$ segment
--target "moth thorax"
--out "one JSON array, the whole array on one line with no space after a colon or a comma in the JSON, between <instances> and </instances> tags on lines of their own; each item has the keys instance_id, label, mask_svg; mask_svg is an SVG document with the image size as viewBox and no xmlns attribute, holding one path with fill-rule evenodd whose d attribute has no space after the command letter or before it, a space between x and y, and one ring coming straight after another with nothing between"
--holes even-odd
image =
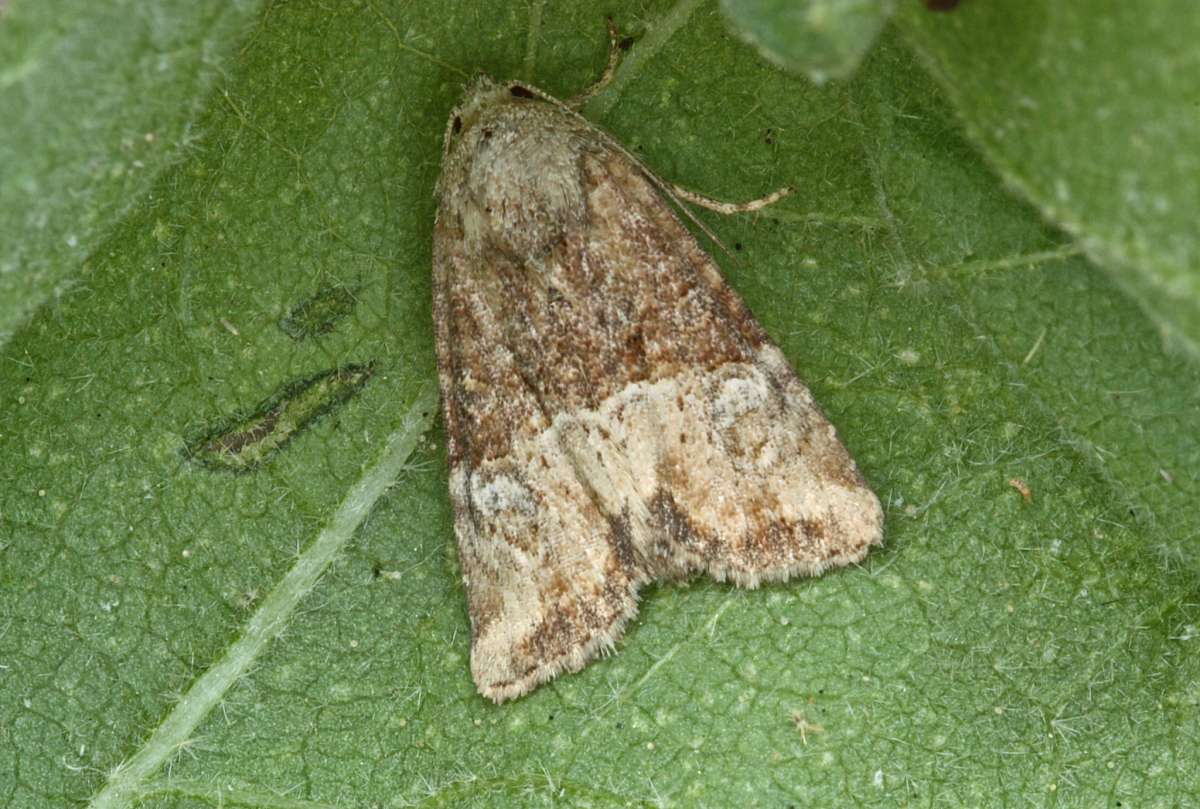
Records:
<instances>
[{"instance_id":1,"label":"moth thorax","mask_svg":"<svg viewBox=\"0 0 1200 809\"><path fill-rule=\"evenodd\" d=\"M486 140L481 140L467 171L468 198L475 203L473 211L464 211L464 227L468 233L475 229L496 247L512 255L533 257L542 255L569 232L578 228L585 219L586 205L578 164L578 152L562 142L564 133L520 126L518 121L504 120L497 123ZM488 121L480 121L481 133L487 132Z\"/></svg>"}]
</instances>

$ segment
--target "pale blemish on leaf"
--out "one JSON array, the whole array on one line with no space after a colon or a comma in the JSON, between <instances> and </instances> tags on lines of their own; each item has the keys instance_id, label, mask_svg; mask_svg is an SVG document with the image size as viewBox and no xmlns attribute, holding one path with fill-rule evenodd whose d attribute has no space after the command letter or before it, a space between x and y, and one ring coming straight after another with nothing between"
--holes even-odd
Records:
<instances>
[{"instance_id":1,"label":"pale blemish on leaf","mask_svg":"<svg viewBox=\"0 0 1200 809\"><path fill-rule=\"evenodd\" d=\"M280 328L293 339L298 341L332 332L339 321L346 317L354 308L356 300L352 290L342 286L324 286L309 298L294 306L280 321Z\"/></svg>"}]
</instances>

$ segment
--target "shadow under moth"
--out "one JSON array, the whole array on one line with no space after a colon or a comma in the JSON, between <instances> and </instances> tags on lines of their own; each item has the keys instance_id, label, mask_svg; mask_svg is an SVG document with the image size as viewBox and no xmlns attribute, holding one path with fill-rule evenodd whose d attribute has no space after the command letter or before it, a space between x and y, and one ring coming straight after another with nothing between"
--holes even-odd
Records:
<instances>
[{"instance_id":1,"label":"shadow under moth","mask_svg":"<svg viewBox=\"0 0 1200 809\"><path fill-rule=\"evenodd\" d=\"M854 563L883 540L881 506L804 384L666 201L686 200L726 212L754 210L783 194L740 205L719 204L665 183L575 110L610 78L618 60L615 46L604 78L578 98L566 103L523 83L476 78L447 123L433 242L433 291L439 378L448 443L451 500L471 623L471 672L481 694L497 702L517 697L564 671L575 672L613 646L636 609L638 588L652 580L684 578L699 573L747 587Z\"/></svg>"}]
</instances>

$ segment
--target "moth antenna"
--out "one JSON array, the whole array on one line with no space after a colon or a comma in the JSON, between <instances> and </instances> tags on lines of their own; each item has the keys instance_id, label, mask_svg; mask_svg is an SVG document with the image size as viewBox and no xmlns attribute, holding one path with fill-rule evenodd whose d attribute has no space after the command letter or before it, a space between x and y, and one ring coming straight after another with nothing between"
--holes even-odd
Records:
<instances>
[{"instance_id":1,"label":"moth antenna","mask_svg":"<svg viewBox=\"0 0 1200 809\"><path fill-rule=\"evenodd\" d=\"M565 105L573 110L578 110L589 100L603 90L613 79L621 58L621 48L617 27L610 16L607 20L607 25L610 38L610 45L608 61L603 73L593 84L574 97L565 101Z\"/></svg>"},{"instance_id":2,"label":"moth antenna","mask_svg":"<svg viewBox=\"0 0 1200 809\"><path fill-rule=\"evenodd\" d=\"M700 220L683 202L691 203L724 215L760 210L795 192L794 186L785 186L759 198L740 203L734 203L717 200L697 193L667 181L655 174L642 164L634 156L630 155L642 168L654 184L673 201L686 218L699 228L727 256L736 263L740 260L704 222Z\"/></svg>"},{"instance_id":3,"label":"moth antenna","mask_svg":"<svg viewBox=\"0 0 1200 809\"><path fill-rule=\"evenodd\" d=\"M739 203L721 201L689 190L666 180L657 174L638 157L606 133L601 133L611 146L622 153L637 165L655 185L674 202L687 219L697 226L719 249L735 262L737 257L684 203L690 203L726 215L758 211L796 192L793 186L785 186L759 198ZM607 21L610 38L609 59L603 74L590 86L578 95L565 101L557 99L541 90L525 85L543 99L577 114L585 103L604 89L613 79L621 58L621 46L618 29L610 16Z\"/></svg>"},{"instance_id":4,"label":"moth antenna","mask_svg":"<svg viewBox=\"0 0 1200 809\"><path fill-rule=\"evenodd\" d=\"M672 183L669 187L672 194L682 200L725 215L758 211L794 193L796 189L792 186L785 186L758 198L740 203L733 203L714 199L689 190Z\"/></svg>"}]
</instances>

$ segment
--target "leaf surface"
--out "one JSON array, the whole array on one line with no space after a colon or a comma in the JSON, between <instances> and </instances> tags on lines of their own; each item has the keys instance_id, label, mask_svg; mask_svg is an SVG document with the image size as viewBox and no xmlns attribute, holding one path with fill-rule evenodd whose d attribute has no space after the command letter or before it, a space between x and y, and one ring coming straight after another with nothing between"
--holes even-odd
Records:
<instances>
[{"instance_id":1,"label":"leaf surface","mask_svg":"<svg viewBox=\"0 0 1200 809\"><path fill-rule=\"evenodd\" d=\"M747 592L708 581L649 588L618 653L499 708L478 697L467 673L468 626L446 491L444 439L434 415L429 241L444 121L472 71L520 77L563 97L589 84L605 63L603 15L589 5L294 3L266 5L195 117L196 144L108 226L79 286L18 329L0 355L0 802L10 806L531 806L1042 805L1189 804L1197 799L1196 533L1200 452L1200 375L1186 359L1163 351L1159 329L1090 258L1091 252L1011 191L964 133L949 94L923 70L905 28L887 31L852 82L818 87L764 65L709 4L636 3L613 9L617 25L636 40L613 85L588 113L667 179L724 199L746 199L791 182L798 193L754 216L699 215L737 257L715 253L734 286L796 365L887 507L886 544L858 568ZM286 441L259 443L254 465L237 472L194 462L188 444L224 425L229 452L248 445L287 396L303 396ZM331 369L371 367L369 380L314 403Z\"/></svg>"},{"instance_id":2,"label":"leaf surface","mask_svg":"<svg viewBox=\"0 0 1200 809\"><path fill-rule=\"evenodd\" d=\"M159 176L202 134L193 128L229 51L259 6L250 0L137 3L49 3L0 2L0 259L0 345L38 306L82 283L81 268L112 227L152 188Z\"/></svg>"},{"instance_id":3,"label":"leaf surface","mask_svg":"<svg viewBox=\"0 0 1200 809\"><path fill-rule=\"evenodd\" d=\"M917 3L908 4L900 18L905 36L934 75L964 122L967 134L999 175L1033 203L1043 215L1073 236L1089 258L1111 273L1118 285L1139 300L1155 325L1194 358L1200 357L1200 230L1195 226L1200 208L1200 65L1200 15L1194 7L1165 0L1154 2L1045 3L1024 0L1014 3L966 2L949 14L926 14Z\"/></svg>"}]
</instances>

